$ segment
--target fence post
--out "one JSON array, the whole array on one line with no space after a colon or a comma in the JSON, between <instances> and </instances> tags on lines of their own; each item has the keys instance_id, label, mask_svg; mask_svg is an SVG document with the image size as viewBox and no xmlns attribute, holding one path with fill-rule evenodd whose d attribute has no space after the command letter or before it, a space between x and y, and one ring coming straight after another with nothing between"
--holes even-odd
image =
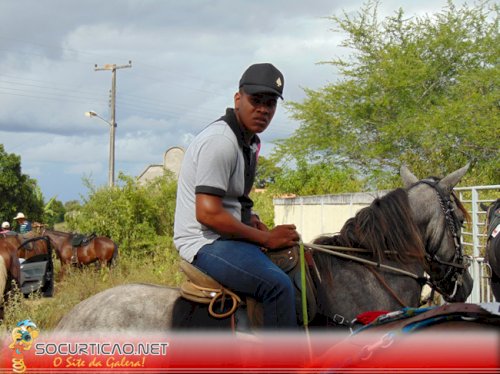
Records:
<instances>
[{"instance_id":1,"label":"fence post","mask_svg":"<svg viewBox=\"0 0 500 374\"><path fill-rule=\"evenodd\" d=\"M472 226L473 257L472 266L473 279L475 279L472 292L469 298L471 303L477 303L481 302L481 290L482 276L479 262L477 260L480 256L479 245L480 247L479 238L479 232L478 228L479 224L478 209L478 192L476 188L472 187L471 190L471 204Z\"/></svg>"}]
</instances>

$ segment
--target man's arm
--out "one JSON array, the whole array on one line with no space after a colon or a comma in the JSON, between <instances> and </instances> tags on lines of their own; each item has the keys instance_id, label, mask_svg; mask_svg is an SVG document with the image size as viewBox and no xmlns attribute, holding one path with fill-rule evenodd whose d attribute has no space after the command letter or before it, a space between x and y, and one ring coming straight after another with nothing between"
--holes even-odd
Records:
<instances>
[{"instance_id":1,"label":"man's arm","mask_svg":"<svg viewBox=\"0 0 500 374\"><path fill-rule=\"evenodd\" d=\"M213 195L197 193L196 196L196 219L201 223L226 238L246 240L257 244L271 250L292 246L298 243L299 237L295 225L280 225L268 231L263 231L247 225L241 222L234 217L223 207L222 198Z\"/></svg>"}]
</instances>

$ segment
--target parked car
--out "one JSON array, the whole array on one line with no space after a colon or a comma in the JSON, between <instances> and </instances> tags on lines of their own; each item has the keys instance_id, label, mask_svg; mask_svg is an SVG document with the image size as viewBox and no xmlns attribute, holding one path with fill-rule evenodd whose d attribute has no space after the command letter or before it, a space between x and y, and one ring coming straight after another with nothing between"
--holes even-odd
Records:
<instances>
[{"instance_id":1,"label":"parked car","mask_svg":"<svg viewBox=\"0 0 500 374\"><path fill-rule=\"evenodd\" d=\"M40 291L44 297L52 297L54 292L54 270L52 258L52 252L49 248L49 253L36 255L27 259L20 258L21 265L20 266L21 272L20 283L20 288L24 295L28 295L33 292Z\"/></svg>"}]
</instances>

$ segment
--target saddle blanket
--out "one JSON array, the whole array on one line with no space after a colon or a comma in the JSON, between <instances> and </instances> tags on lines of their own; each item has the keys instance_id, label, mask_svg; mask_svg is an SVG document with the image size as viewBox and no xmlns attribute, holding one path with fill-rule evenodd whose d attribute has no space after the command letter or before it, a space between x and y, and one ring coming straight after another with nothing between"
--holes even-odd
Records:
<instances>
[{"instance_id":1,"label":"saddle blanket","mask_svg":"<svg viewBox=\"0 0 500 374\"><path fill-rule=\"evenodd\" d=\"M391 323L395 329L399 329L403 332L411 332L427 326L445 321L456 320L482 320L480 319L491 321L496 325L500 325L500 302L492 302L490 303L481 303L477 304L467 303L458 303L446 304L441 306L420 308L410 308L410 307L380 315L370 323L355 330L353 334L375 327L382 326Z\"/></svg>"}]
</instances>

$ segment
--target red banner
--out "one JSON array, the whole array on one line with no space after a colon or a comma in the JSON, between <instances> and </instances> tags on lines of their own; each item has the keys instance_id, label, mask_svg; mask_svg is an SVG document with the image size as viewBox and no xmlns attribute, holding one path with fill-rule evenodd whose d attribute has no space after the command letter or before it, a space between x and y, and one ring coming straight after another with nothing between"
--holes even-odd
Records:
<instances>
[{"instance_id":1,"label":"red banner","mask_svg":"<svg viewBox=\"0 0 500 374\"><path fill-rule=\"evenodd\" d=\"M232 372L300 373L329 372L342 373L405 372L409 373L426 372L468 373L479 372L500 373L500 337L496 331L481 333L427 333L421 332L410 334L383 333L375 335L365 333L353 336L331 333L265 333L253 335L241 334L216 334L204 332L190 333L164 333L155 335L138 333L121 335L103 333L92 336L77 334L66 336L42 332L33 339L26 338L28 344L24 345L22 339L8 336L2 340L0 372L55 373L123 372L132 373L190 373L211 372L215 373Z\"/></svg>"}]
</instances>

